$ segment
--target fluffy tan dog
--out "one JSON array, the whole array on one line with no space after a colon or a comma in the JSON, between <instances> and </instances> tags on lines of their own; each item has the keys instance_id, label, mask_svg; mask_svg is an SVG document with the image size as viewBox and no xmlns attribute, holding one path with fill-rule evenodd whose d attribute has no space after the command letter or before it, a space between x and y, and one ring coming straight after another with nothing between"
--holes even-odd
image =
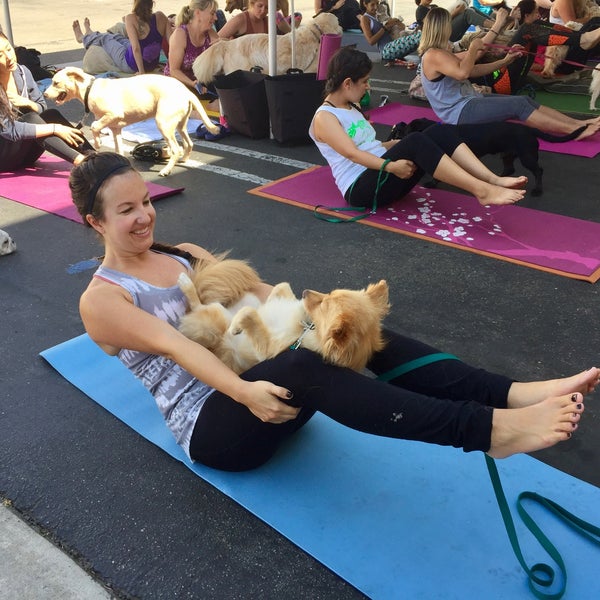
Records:
<instances>
[{"instance_id":1,"label":"fluffy tan dog","mask_svg":"<svg viewBox=\"0 0 600 600\"><path fill-rule=\"evenodd\" d=\"M116 79L97 79L77 67L68 67L57 71L44 95L60 105L74 98L82 102L87 113L91 111L96 118L91 127L96 148L100 147L100 131L106 127L112 131L114 141L115 151L122 154L121 131L124 126L154 117L158 128L168 145L170 154L169 162L159 173L162 177L170 174L177 160L186 161L190 156L193 146L187 130L188 119L193 109L199 113L208 130L212 133L219 133L219 128L210 121L202 104L183 84L174 78L161 75L146 74ZM179 144L175 136L177 130L182 138L183 149Z\"/></svg>"},{"instance_id":2,"label":"fluffy tan dog","mask_svg":"<svg viewBox=\"0 0 600 600\"><path fill-rule=\"evenodd\" d=\"M268 34L247 34L235 39L216 43L196 58L193 64L193 72L198 81L206 84L211 82L217 74L228 74L237 70L249 70L257 66L268 72ZM317 72L320 41L322 34L343 34L336 16L330 13L321 13L299 27L295 33L296 62L295 67L309 73ZM277 74L284 74L291 66L291 45L292 33L277 36Z\"/></svg>"},{"instance_id":3,"label":"fluffy tan dog","mask_svg":"<svg viewBox=\"0 0 600 600\"><path fill-rule=\"evenodd\" d=\"M264 304L260 304L257 298L247 294L240 297L238 282L231 280L230 290L233 294L222 302L202 303L195 285L187 275L181 275L178 283L189 301L191 309L181 320L180 329L185 335L207 347L235 372L240 373L260 362L272 357L293 346L301 346L320 353L328 362L360 371L364 368L372 354L384 347L381 321L389 310L387 283L383 280L362 290L334 290L329 295L309 290L304 291L302 300L296 298L287 282L275 286ZM230 265L226 259L211 269L210 277L217 276L220 268L235 279L236 265ZM221 283L221 290L227 294L227 283ZM200 271L194 276L199 282L203 279ZM204 293L206 281L201 284L200 294Z\"/></svg>"}]
</instances>

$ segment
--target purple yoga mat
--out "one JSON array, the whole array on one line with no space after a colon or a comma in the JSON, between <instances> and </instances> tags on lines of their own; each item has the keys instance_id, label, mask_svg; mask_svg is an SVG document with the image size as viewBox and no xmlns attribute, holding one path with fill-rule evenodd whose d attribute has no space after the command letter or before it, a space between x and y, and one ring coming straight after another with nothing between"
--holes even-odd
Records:
<instances>
[{"instance_id":1,"label":"purple yoga mat","mask_svg":"<svg viewBox=\"0 0 600 600\"><path fill-rule=\"evenodd\" d=\"M35 167L20 170L13 173L6 173L0 174L0 196L62 217L79 223L83 223L72 202L68 182L71 164L55 157L45 154L36 162ZM182 192L184 187L171 188L150 182L146 182L151 199L156 200Z\"/></svg>"},{"instance_id":2,"label":"purple yoga mat","mask_svg":"<svg viewBox=\"0 0 600 600\"><path fill-rule=\"evenodd\" d=\"M342 36L338 34L330 34L326 33L321 36L319 51L317 74L317 80L325 80L327 76L328 63L332 55L340 48Z\"/></svg>"},{"instance_id":3,"label":"purple yoga mat","mask_svg":"<svg viewBox=\"0 0 600 600\"><path fill-rule=\"evenodd\" d=\"M427 118L436 121L440 121L433 110L428 106L417 106L405 105L398 103L390 103L382 107L379 107L369 111L370 120L375 123L392 126L400 121L408 122L414 119L423 118ZM558 143L551 143L540 139L540 150L591 158L596 156L600 151L600 132L594 135L581 141L573 141Z\"/></svg>"},{"instance_id":4,"label":"purple yoga mat","mask_svg":"<svg viewBox=\"0 0 600 600\"><path fill-rule=\"evenodd\" d=\"M410 194L387 207L379 208L376 213L356 222L482 254L488 256L577 279L594 282L600 278L600 224L516 206L502 206L482 207L475 198L438 189L428 189L417 186ZM317 167L254 189L251 193L312 210L318 205L329 207L347 206L335 184L329 167ZM346 218L358 213L343 212L342 216ZM319 190L311 195L306 190Z\"/></svg>"}]
</instances>

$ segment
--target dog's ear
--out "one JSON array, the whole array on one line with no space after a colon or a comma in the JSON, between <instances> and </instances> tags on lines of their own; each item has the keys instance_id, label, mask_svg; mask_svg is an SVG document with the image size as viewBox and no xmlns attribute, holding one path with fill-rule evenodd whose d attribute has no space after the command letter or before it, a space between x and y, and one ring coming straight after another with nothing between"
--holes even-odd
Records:
<instances>
[{"instance_id":1,"label":"dog's ear","mask_svg":"<svg viewBox=\"0 0 600 600\"><path fill-rule=\"evenodd\" d=\"M74 79L77 81L82 82L84 81L84 75L85 75L84 71L77 67L66 67L60 71L65 75Z\"/></svg>"},{"instance_id":2,"label":"dog's ear","mask_svg":"<svg viewBox=\"0 0 600 600\"><path fill-rule=\"evenodd\" d=\"M386 280L381 280L376 284L371 284L367 287L366 292L369 297L378 310L381 316L387 315L390 309L389 298L389 289Z\"/></svg>"}]
</instances>

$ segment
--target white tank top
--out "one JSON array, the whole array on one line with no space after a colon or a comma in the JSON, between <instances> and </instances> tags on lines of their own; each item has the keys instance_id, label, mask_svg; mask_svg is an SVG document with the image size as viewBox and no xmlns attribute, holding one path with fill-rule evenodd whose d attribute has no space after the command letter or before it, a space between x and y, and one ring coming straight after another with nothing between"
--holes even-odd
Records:
<instances>
[{"instance_id":1,"label":"white tank top","mask_svg":"<svg viewBox=\"0 0 600 600\"><path fill-rule=\"evenodd\" d=\"M361 112L355 108L344 109L323 105L317 109L316 114L323 111L329 112L336 117L345 131L359 149L380 157L386 152L385 148L376 138L376 133L374 129ZM330 166L337 186L343 195L359 176L365 171L366 167L353 162L338 153L327 144L319 141L314 136L314 118L309 128L309 134Z\"/></svg>"}]
</instances>

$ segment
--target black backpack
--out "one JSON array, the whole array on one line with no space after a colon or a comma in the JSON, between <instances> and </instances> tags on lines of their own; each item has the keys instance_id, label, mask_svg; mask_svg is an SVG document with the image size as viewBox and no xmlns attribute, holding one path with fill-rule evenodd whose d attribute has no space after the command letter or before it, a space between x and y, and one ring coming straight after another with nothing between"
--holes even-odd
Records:
<instances>
[{"instance_id":1,"label":"black backpack","mask_svg":"<svg viewBox=\"0 0 600 600\"><path fill-rule=\"evenodd\" d=\"M41 66L40 58L41 54L38 50L21 47L16 47L15 51L18 63L27 67L31 72L36 81L52 77L53 73L47 69Z\"/></svg>"}]
</instances>

